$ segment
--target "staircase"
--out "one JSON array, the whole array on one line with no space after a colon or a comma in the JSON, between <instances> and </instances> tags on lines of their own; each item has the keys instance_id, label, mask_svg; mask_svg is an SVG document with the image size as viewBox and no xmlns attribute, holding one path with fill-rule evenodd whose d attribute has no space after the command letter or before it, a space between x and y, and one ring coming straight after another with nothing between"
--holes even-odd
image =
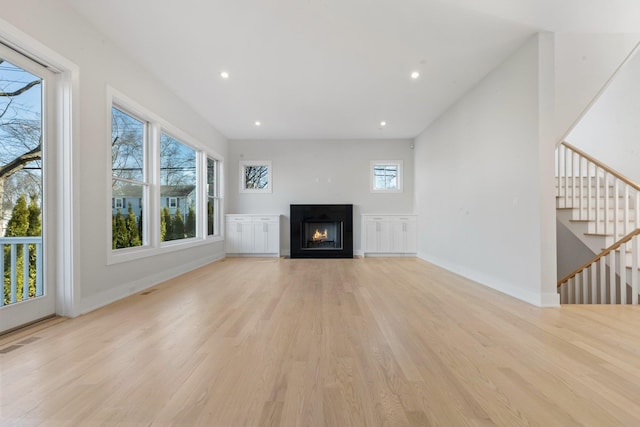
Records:
<instances>
[{"instance_id":1,"label":"staircase","mask_svg":"<svg viewBox=\"0 0 640 427\"><path fill-rule=\"evenodd\" d=\"M556 203L558 220L567 226L596 256L592 259L558 282L561 303L602 304L638 304L638 294L640 278L639 262L640 256L639 244L640 226L640 186L582 151L564 142L556 150Z\"/></svg>"}]
</instances>

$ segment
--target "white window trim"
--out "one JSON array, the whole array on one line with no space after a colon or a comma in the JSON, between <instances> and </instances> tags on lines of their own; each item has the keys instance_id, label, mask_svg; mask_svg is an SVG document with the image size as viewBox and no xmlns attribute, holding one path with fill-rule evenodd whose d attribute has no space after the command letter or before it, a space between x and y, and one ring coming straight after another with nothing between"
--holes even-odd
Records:
<instances>
[{"instance_id":1,"label":"white window trim","mask_svg":"<svg viewBox=\"0 0 640 427\"><path fill-rule=\"evenodd\" d=\"M168 197L168 201L167 205L169 209L174 209L178 208L178 198L176 197ZM175 202L175 205L172 205L172 202Z\"/></svg>"},{"instance_id":2,"label":"white window trim","mask_svg":"<svg viewBox=\"0 0 640 427\"><path fill-rule=\"evenodd\" d=\"M207 245L224 240L223 224L219 224L220 235L206 236L206 229L203 221L198 218L197 227L197 237L164 242L160 242L160 190L159 186L160 178L159 161L160 163L159 143L160 133L165 133L196 150L197 173L200 180L202 175L207 172L203 165L206 161L207 156L217 161L219 169L219 181L218 185L220 210L224 213L224 157L198 141L187 133L172 125L111 86L107 86L107 115L106 119L107 129L111 129L111 108L118 105L128 112L149 123L149 138L154 143L147 143L149 161L148 166L150 185L146 188L150 212L145 230L147 230L149 245L130 248L112 250L112 226L111 221L106 221L107 234L106 253L107 265L111 265L164 254L199 246ZM201 185L200 193L197 204L197 211L201 218L206 218L206 203L201 202L207 198L203 197L207 185ZM106 147L108 154L107 158L111 160L111 132L108 131ZM111 189L112 169L108 167L106 185ZM108 191L108 205L110 207L112 194ZM202 182L206 184L206 178Z\"/></svg>"},{"instance_id":3,"label":"white window trim","mask_svg":"<svg viewBox=\"0 0 640 427\"><path fill-rule=\"evenodd\" d=\"M372 160L370 163L370 167L369 171L370 175L370 193L403 193L403 160ZM396 189L377 189L375 186L375 170L374 168L378 165L393 165L397 166L398 173L397 180L398 185Z\"/></svg>"},{"instance_id":4,"label":"white window trim","mask_svg":"<svg viewBox=\"0 0 640 427\"><path fill-rule=\"evenodd\" d=\"M239 189L240 193L254 194L265 193L272 193L273 184L272 177L272 162L267 160L245 160L239 162ZM267 166L268 173L267 174L267 178L268 182L266 187L262 189L246 189L246 183L244 178L245 176L244 171L247 166Z\"/></svg>"},{"instance_id":5,"label":"white window trim","mask_svg":"<svg viewBox=\"0 0 640 427\"><path fill-rule=\"evenodd\" d=\"M206 219L202 224L203 228L202 233L205 238L210 239L216 239L223 238L224 230L224 224L221 219L225 217L221 213L221 209L223 209L223 193L222 180L223 162L214 156L204 153L202 161L203 165L202 169L202 178L204 183L202 191L203 195L202 199L203 201L202 213ZM209 158L216 162L215 181L217 188L214 192L214 196L209 196L207 185L208 185L207 179L208 167L207 163ZM217 201L218 209L214 211L214 221L218 224L217 233L215 233L216 229L214 225L214 234L210 235L208 233L208 201L211 198Z\"/></svg>"}]
</instances>

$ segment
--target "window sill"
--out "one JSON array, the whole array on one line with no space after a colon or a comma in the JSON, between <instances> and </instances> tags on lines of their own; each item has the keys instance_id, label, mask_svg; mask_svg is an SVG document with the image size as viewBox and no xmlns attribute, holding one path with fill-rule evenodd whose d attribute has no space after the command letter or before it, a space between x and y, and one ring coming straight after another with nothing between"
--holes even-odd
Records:
<instances>
[{"instance_id":1,"label":"window sill","mask_svg":"<svg viewBox=\"0 0 640 427\"><path fill-rule=\"evenodd\" d=\"M150 246L116 250L110 249L107 255L107 265L112 265L170 253L186 249L203 246L224 241L224 237L219 235L205 238L193 238L174 241L165 242L159 247L150 247Z\"/></svg>"}]
</instances>

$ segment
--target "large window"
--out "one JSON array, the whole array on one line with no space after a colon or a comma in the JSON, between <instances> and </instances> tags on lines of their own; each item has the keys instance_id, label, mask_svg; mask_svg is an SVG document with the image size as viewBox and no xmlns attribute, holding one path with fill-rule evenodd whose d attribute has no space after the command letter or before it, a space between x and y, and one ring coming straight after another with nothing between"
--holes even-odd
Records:
<instances>
[{"instance_id":1,"label":"large window","mask_svg":"<svg viewBox=\"0 0 640 427\"><path fill-rule=\"evenodd\" d=\"M148 212L146 189L149 185L145 168L145 149L147 144L148 124L120 108L112 107L112 135L111 140L112 162L112 249L119 249L140 246L144 244L146 235L144 228L145 223L142 212Z\"/></svg>"},{"instance_id":2,"label":"large window","mask_svg":"<svg viewBox=\"0 0 640 427\"><path fill-rule=\"evenodd\" d=\"M184 133L176 129L121 95L114 97L111 113L112 136L111 141L112 162L111 185L111 217L112 251L108 262L125 261L175 249L178 245L190 245L199 244L211 237L220 238L220 213L222 202L220 191L220 175L221 159L203 150L198 143Z\"/></svg>"},{"instance_id":3,"label":"large window","mask_svg":"<svg viewBox=\"0 0 640 427\"><path fill-rule=\"evenodd\" d=\"M197 211L196 202L197 190L196 151L183 143L163 132L160 137L160 196L162 213L161 218L160 232L161 242L196 237Z\"/></svg>"}]
</instances>

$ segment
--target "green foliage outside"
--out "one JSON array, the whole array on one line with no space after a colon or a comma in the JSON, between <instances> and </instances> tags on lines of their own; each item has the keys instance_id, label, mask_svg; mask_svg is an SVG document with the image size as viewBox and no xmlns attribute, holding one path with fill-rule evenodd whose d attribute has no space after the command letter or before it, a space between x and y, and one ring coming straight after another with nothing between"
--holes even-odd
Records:
<instances>
[{"instance_id":1,"label":"green foliage outside","mask_svg":"<svg viewBox=\"0 0 640 427\"><path fill-rule=\"evenodd\" d=\"M119 208L117 212L112 218L112 248L115 249L135 247L143 245L140 233L140 225L136 217L131 204L129 204L128 212L126 218Z\"/></svg>"},{"instance_id":2,"label":"green foliage outside","mask_svg":"<svg viewBox=\"0 0 640 427\"><path fill-rule=\"evenodd\" d=\"M118 208L117 213L112 216L112 249L117 249L135 247L142 245L142 218L137 218L130 203L126 217ZM160 214L160 241L166 241L177 240L187 238L191 238L196 236L196 215L195 208L192 204L187 213L186 222L179 208L173 216L168 207L162 208Z\"/></svg>"},{"instance_id":3,"label":"green foliage outside","mask_svg":"<svg viewBox=\"0 0 640 427\"><path fill-rule=\"evenodd\" d=\"M42 229L41 216L41 210L37 202L37 196L32 194L30 203L28 205L26 195L22 194L18 199L12 210L12 214L7 226L5 233L5 237L28 237L41 236ZM16 290L17 292L16 301L23 301L25 292L24 274L23 274L25 262L24 255L24 245L14 245L16 252ZM3 294L4 304L9 304L11 300L11 245L4 245L3 249L4 253L4 273ZM28 257L29 269L27 289L29 298L36 296L36 244L29 244L29 253Z\"/></svg>"},{"instance_id":4,"label":"green foliage outside","mask_svg":"<svg viewBox=\"0 0 640 427\"><path fill-rule=\"evenodd\" d=\"M187 238L196 237L196 216L195 209L193 205L191 205L188 211L185 226L185 233Z\"/></svg>"}]
</instances>

